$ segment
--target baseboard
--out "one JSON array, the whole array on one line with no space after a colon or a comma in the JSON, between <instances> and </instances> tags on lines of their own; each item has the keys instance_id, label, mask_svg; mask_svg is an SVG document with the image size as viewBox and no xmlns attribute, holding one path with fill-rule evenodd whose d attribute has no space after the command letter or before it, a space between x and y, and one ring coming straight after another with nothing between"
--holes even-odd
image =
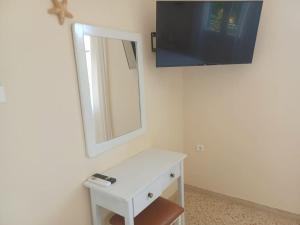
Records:
<instances>
[{"instance_id":1,"label":"baseboard","mask_svg":"<svg viewBox=\"0 0 300 225\"><path fill-rule=\"evenodd\" d=\"M205 194L220 198L226 200L227 200L250 207L265 211L271 213L276 214L280 216L300 221L300 215L292 213L282 210L270 207L260 204L246 200L241 199L222 194L214 192L200 188L193 186L185 184L185 188L187 191L190 190L196 192L205 193Z\"/></svg>"}]
</instances>

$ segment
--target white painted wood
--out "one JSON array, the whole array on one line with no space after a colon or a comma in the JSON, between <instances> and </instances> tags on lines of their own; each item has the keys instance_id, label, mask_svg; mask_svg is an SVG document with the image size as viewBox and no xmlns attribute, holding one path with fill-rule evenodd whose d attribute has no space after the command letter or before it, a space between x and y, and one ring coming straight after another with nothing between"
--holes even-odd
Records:
<instances>
[{"instance_id":1,"label":"white painted wood","mask_svg":"<svg viewBox=\"0 0 300 225\"><path fill-rule=\"evenodd\" d=\"M140 153L133 157L123 162L115 167L101 173L117 178L117 182L109 187L103 187L87 181L83 184L89 188L92 193L91 198L93 221L93 225L101 225L100 220L101 216L96 209L100 206L125 217L126 225L134 225L134 217L160 196L163 191L174 181L178 180L179 195L179 202L181 206L184 206L183 185L184 187L183 170L183 161L186 155L182 153L175 152L156 149L151 149ZM148 193L152 193L153 197L148 199ZM184 216L180 220L182 225L184 225ZM173 172L175 176L172 179L171 174Z\"/></svg>"},{"instance_id":2,"label":"white painted wood","mask_svg":"<svg viewBox=\"0 0 300 225\"><path fill-rule=\"evenodd\" d=\"M131 200L130 202L129 200L127 207L127 213L123 215L125 219L125 225L134 225L134 221L133 208L134 207Z\"/></svg>"},{"instance_id":3,"label":"white painted wood","mask_svg":"<svg viewBox=\"0 0 300 225\"><path fill-rule=\"evenodd\" d=\"M6 98L5 91L3 86L0 86L0 103L6 103Z\"/></svg>"},{"instance_id":4,"label":"white painted wood","mask_svg":"<svg viewBox=\"0 0 300 225\"><path fill-rule=\"evenodd\" d=\"M135 196L133 198L134 212L134 216L138 215L141 212L155 200L162 194L162 188L161 184L160 179L157 179L157 180L144 189Z\"/></svg>"},{"instance_id":5,"label":"white painted wood","mask_svg":"<svg viewBox=\"0 0 300 225\"><path fill-rule=\"evenodd\" d=\"M81 104L84 125L85 139L87 151L87 155L90 157L94 157L104 152L129 141L145 133L146 128L146 124L144 88L144 75L142 47L142 39L140 34L121 31L75 23L73 26L73 36L77 66L80 92ZM90 100L90 95L88 77L88 73L85 56L84 41L84 35L89 35L124 40L136 42L138 72L139 76L140 103L141 117L141 128L121 136L105 142L97 143L96 138L96 132Z\"/></svg>"},{"instance_id":6,"label":"white painted wood","mask_svg":"<svg viewBox=\"0 0 300 225\"><path fill-rule=\"evenodd\" d=\"M91 207L92 213L92 220L94 225L102 225L102 222L103 218L101 217L101 213L99 209L99 206L97 205L95 200L96 200L97 193L93 190L90 190Z\"/></svg>"},{"instance_id":7,"label":"white painted wood","mask_svg":"<svg viewBox=\"0 0 300 225\"><path fill-rule=\"evenodd\" d=\"M165 189L171 184L177 180L180 176L181 172L180 164L178 164L172 168L161 177L161 184L163 189ZM174 175L174 177L171 176Z\"/></svg>"},{"instance_id":8,"label":"white painted wood","mask_svg":"<svg viewBox=\"0 0 300 225\"><path fill-rule=\"evenodd\" d=\"M101 207L114 212L120 215L124 215L128 212L125 210L127 207L128 201L120 198L116 196L105 194L107 193L100 192L96 190L94 190L97 194L95 195L93 200L95 205L101 205Z\"/></svg>"},{"instance_id":9,"label":"white painted wood","mask_svg":"<svg viewBox=\"0 0 300 225\"><path fill-rule=\"evenodd\" d=\"M178 180L178 195L179 195L178 197L180 206L184 208L184 162L182 161L181 160L180 165L181 175ZM185 225L185 217L184 212L182 216L181 215L179 222L180 220L180 225Z\"/></svg>"},{"instance_id":10,"label":"white painted wood","mask_svg":"<svg viewBox=\"0 0 300 225\"><path fill-rule=\"evenodd\" d=\"M164 174L171 168L182 161L186 156L185 154L171 151L160 150L156 149L151 149L142 152L131 158L112 168L108 170L103 172L106 175L111 176L117 178L117 182L113 185L108 188L99 186L98 189L105 192L110 194L127 200L132 198L134 196L140 191L144 189L151 183ZM94 184L87 182L84 184L88 187Z\"/></svg>"}]
</instances>

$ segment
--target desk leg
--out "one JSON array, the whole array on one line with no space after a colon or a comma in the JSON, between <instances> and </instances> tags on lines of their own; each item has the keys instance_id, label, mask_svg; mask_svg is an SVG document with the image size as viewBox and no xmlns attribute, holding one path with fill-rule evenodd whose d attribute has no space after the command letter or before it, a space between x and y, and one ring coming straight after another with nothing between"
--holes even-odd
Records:
<instances>
[{"instance_id":1,"label":"desk leg","mask_svg":"<svg viewBox=\"0 0 300 225\"><path fill-rule=\"evenodd\" d=\"M101 216L100 207L94 202L95 196L94 198L94 193L91 189L90 194L91 202L92 218L93 225L102 225L102 220L103 218Z\"/></svg>"},{"instance_id":2,"label":"desk leg","mask_svg":"<svg viewBox=\"0 0 300 225\"><path fill-rule=\"evenodd\" d=\"M128 203L127 212L125 216L124 215L125 219L125 225L134 225L133 207L133 203L131 202Z\"/></svg>"},{"instance_id":3,"label":"desk leg","mask_svg":"<svg viewBox=\"0 0 300 225\"><path fill-rule=\"evenodd\" d=\"M180 206L184 208L184 165L182 161L180 165L181 169L181 174L178 181L178 195L179 195L178 197ZM185 225L185 218L184 214L183 214L180 219L180 225Z\"/></svg>"}]
</instances>

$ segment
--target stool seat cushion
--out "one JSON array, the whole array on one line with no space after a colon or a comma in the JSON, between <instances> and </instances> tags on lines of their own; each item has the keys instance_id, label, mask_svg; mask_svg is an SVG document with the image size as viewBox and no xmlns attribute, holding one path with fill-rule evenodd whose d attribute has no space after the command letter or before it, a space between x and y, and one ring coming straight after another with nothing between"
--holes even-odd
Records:
<instances>
[{"instance_id":1,"label":"stool seat cushion","mask_svg":"<svg viewBox=\"0 0 300 225\"><path fill-rule=\"evenodd\" d=\"M135 225L169 225L173 223L184 211L184 209L176 204L170 201L160 197L156 200L143 211L138 215L134 218ZM116 214L110 219L110 223L113 225L125 225L125 222L123 217Z\"/></svg>"}]
</instances>

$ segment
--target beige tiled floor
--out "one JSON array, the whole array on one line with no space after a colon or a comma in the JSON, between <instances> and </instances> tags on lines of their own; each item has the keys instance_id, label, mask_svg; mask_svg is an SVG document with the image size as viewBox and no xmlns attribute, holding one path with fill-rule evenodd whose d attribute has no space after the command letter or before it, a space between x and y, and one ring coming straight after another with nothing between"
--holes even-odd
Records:
<instances>
[{"instance_id":1,"label":"beige tiled floor","mask_svg":"<svg viewBox=\"0 0 300 225\"><path fill-rule=\"evenodd\" d=\"M300 225L300 222L290 218L280 216L276 214L268 212L263 210L240 204L229 199L225 199L220 197L196 191L191 190L187 190L185 194L185 200L186 208L185 206L186 218L186 225Z\"/></svg>"}]
</instances>

